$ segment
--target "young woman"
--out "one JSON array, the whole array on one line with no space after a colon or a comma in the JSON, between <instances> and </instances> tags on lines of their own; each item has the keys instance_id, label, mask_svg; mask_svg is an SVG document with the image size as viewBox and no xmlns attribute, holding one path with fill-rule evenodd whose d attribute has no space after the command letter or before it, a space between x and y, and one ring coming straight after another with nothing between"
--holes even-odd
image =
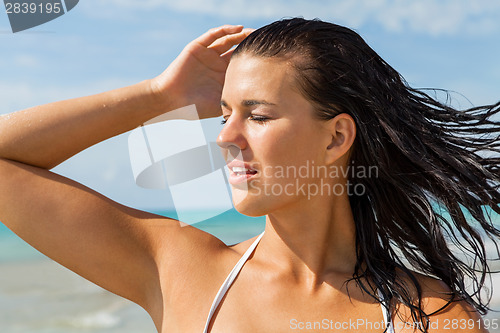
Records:
<instances>
[{"instance_id":1,"label":"young woman","mask_svg":"<svg viewBox=\"0 0 500 333\"><path fill-rule=\"evenodd\" d=\"M238 25L214 28L189 44L160 77L107 93L36 107L0 118L0 220L37 249L87 279L142 306L151 316L160 332L285 332L301 330L351 332L486 332L479 315L488 309L481 292L488 269L482 237L497 238L500 234L489 218L489 209L500 214L498 154L499 142L500 124L490 118L500 111L499 104L459 111L437 101L421 91L413 89L354 32L346 28L316 20L290 19L273 23L252 33ZM91 145L134 128L160 114L194 103L201 118L222 116L225 124L218 139L229 168L235 208L243 214L254 216L266 215L266 231L256 238L229 247L214 237L180 222L122 206L85 187L48 170ZM465 250L474 260L472 266L454 250ZM466 220L466 211L475 221ZM240 42L234 53L230 48Z\"/></svg>"}]
</instances>

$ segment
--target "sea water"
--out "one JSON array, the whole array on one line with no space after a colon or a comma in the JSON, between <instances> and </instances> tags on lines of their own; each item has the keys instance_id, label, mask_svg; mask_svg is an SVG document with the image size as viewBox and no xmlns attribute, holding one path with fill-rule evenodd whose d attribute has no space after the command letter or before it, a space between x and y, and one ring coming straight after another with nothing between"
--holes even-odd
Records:
<instances>
[{"instance_id":1,"label":"sea water","mask_svg":"<svg viewBox=\"0 0 500 333\"><path fill-rule=\"evenodd\" d=\"M61 266L32 248L0 223L0 333L155 333L156 329L147 313L140 307L89 282ZM208 220L195 224L194 226L217 236L227 244L234 244L255 236L264 230L265 218L252 218L246 217L232 210ZM496 290L492 304L495 309L500 309L500 290ZM169 211L156 211L155 213L174 218L176 213ZM490 320L500 320L500 313L491 313L486 317ZM500 280L496 274L492 285L500 288ZM489 330L493 332L500 332L500 330ZM500 225L497 217L496 224Z\"/></svg>"}]
</instances>

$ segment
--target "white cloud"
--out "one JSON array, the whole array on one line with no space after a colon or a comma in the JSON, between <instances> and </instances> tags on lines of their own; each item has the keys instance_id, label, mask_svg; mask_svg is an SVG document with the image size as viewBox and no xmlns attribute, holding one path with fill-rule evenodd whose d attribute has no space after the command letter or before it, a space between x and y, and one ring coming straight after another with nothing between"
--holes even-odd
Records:
<instances>
[{"instance_id":1,"label":"white cloud","mask_svg":"<svg viewBox=\"0 0 500 333\"><path fill-rule=\"evenodd\" d=\"M492 33L500 31L500 24L496 18L500 13L500 2L488 1L476 2L447 0L447 1L430 0L412 1L383 1L383 4L375 11L376 21L390 31L398 31L402 32L407 30L434 35L456 35L461 33L476 34Z\"/></svg>"},{"instance_id":2,"label":"white cloud","mask_svg":"<svg viewBox=\"0 0 500 333\"><path fill-rule=\"evenodd\" d=\"M30 69L34 68L38 68L41 64L39 59L37 57L27 54L21 54L16 57L14 62L16 66L22 67Z\"/></svg>"},{"instance_id":3,"label":"white cloud","mask_svg":"<svg viewBox=\"0 0 500 333\"><path fill-rule=\"evenodd\" d=\"M99 13L103 16L106 12L115 17L129 17L135 13L162 9L169 11L203 14L226 19L264 19L272 20L292 16L303 16L307 18L318 17L322 19L335 21L353 28L360 28L368 24L376 24L391 32L415 32L432 35L455 35L463 33L474 35L500 33L500 2L495 0L476 1L456 0L421 0L417 1L395 0L355 0L323 1L278 0L274 1L264 0L255 0L251 2L242 0L192 0L188 1L170 0L110 0L105 2L94 0L88 0L81 5L87 13ZM118 10L124 16L117 15Z\"/></svg>"}]
</instances>

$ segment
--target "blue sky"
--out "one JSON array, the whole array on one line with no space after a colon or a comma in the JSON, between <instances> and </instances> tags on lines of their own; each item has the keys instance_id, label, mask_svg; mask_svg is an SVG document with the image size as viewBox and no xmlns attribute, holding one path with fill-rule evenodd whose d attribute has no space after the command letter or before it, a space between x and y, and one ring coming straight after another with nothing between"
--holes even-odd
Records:
<instances>
[{"instance_id":1,"label":"blue sky","mask_svg":"<svg viewBox=\"0 0 500 333\"><path fill-rule=\"evenodd\" d=\"M250 1L234 0L188 0L180 1L158 0L82 0L71 12L51 22L24 32L12 34L5 11L0 11L0 115L43 103L95 93L135 83L152 77L163 71L189 41L212 27L228 23L257 28L274 20L292 16L314 17L348 26L359 32L375 50L404 76L410 84L416 87L435 87L453 90L466 96L474 105L492 103L500 99L500 65L498 61L500 50L500 1L427 0L417 1L373 0L341 0L337 1L259 0ZM119 202L138 208L151 209L166 208L172 204L168 191L141 189L135 185L129 161L126 134L93 147L62 164L55 171L81 182ZM459 103L468 107L466 99L457 95Z\"/></svg>"}]
</instances>

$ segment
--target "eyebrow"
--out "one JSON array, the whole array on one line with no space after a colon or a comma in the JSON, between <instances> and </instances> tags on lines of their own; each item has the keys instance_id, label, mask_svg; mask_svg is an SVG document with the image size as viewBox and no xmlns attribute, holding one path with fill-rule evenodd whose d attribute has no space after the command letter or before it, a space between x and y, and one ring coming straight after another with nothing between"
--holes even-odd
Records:
<instances>
[{"instance_id":1,"label":"eyebrow","mask_svg":"<svg viewBox=\"0 0 500 333\"><path fill-rule=\"evenodd\" d=\"M276 105L276 104L263 100L243 100L241 103L241 105L246 106L263 105ZM228 106L228 105L225 100L221 100L220 105L227 108Z\"/></svg>"}]
</instances>

